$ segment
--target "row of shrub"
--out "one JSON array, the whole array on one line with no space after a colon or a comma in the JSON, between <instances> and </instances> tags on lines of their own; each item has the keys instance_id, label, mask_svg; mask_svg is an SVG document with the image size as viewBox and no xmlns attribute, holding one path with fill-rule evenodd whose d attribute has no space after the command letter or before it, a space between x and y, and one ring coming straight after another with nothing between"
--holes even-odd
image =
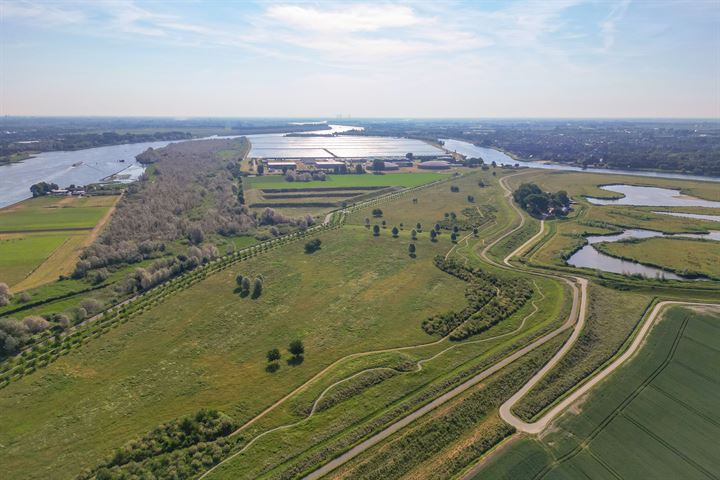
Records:
<instances>
[{"instance_id":1,"label":"row of shrub","mask_svg":"<svg viewBox=\"0 0 720 480\"><path fill-rule=\"evenodd\" d=\"M91 480L145 478L191 478L201 471L206 469L217 463L229 452L231 444L223 440L215 441L231 434L238 427L231 418L215 410L201 410L192 417L185 417L160 426L141 438L130 442L117 450L111 457L92 468L85 471L78 476L78 480Z\"/></svg>"},{"instance_id":2,"label":"row of shrub","mask_svg":"<svg viewBox=\"0 0 720 480\"><path fill-rule=\"evenodd\" d=\"M532 289L526 281L521 279L503 279L478 269L470 269L453 259L448 259L438 256L435 260L435 265L442 270L468 283L465 295L469 305L462 310L433 316L423 321L422 327L425 332L431 335L449 336L450 340L461 340L483 332L509 317L525 304L532 295Z\"/></svg>"}]
</instances>

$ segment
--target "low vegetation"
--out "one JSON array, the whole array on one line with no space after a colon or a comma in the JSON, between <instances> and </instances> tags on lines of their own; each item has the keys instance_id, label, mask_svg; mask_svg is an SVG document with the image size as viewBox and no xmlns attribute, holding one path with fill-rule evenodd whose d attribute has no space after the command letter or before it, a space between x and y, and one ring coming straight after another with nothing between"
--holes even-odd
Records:
<instances>
[{"instance_id":1,"label":"low vegetation","mask_svg":"<svg viewBox=\"0 0 720 480\"><path fill-rule=\"evenodd\" d=\"M525 304L532 295L532 289L526 281L521 279L503 279L478 269L471 269L463 266L455 260L447 260L442 257L435 257L435 263L438 268L468 283L465 294L468 306L462 310L437 315L424 321L422 326L426 333L433 335L448 336L452 340L461 340L483 332L496 325L509 317Z\"/></svg>"}]
</instances>

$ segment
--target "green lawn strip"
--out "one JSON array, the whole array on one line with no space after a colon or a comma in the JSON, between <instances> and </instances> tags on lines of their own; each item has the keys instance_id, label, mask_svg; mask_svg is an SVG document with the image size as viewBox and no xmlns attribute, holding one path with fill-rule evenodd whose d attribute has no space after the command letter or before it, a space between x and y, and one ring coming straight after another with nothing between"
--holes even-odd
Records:
<instances>
[{"instance_id":1,"label":"green lawn strip","mask_svg":"<svg viewBox=\"0 0 720 480\"><path fill-rule=\"evenodd\" d=\"M382 175L369 174L357 175L352 174L344 175L328 175L326 181L296 182L287 182L282 175L272 175L256 177L249 177L245 180L252 188L265 189L283 189L325 187L352 187L385 186L415 187L429 182L442 179L448 176L447 174L431 173L390 173Z\"/></svg>"}]
</instances>

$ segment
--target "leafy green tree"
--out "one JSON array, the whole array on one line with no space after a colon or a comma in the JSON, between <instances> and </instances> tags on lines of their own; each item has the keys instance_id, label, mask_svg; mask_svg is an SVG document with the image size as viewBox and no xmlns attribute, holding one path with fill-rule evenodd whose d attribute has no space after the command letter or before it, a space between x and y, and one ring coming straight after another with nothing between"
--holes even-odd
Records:
<instances>
[{"instance_id":1,"label":"leafy green tree","mask_svg":"<svg viewBox=\"0 0 720 480\"><path fill-rule=\"evenodd\" d=\"M414 243L410 243L412 244L409 244L408 249L409 255L414 258L416 255L416 247Z\"/></svg>"},{"instance_id":2,"label":"leafy green tree","mask_svg":"<svg viewBox=\"0 0 720 480\"><path fill-rule=\"evenodd\" d=\"M397 239L399 232L398 228L394 226L392 229L392 236Z\"/></svg>"},{"instance_id":3,"label":"leafy green tree","mask_svg":"<svg viewBox=\"0 0 720 480\"><path fill-rule=\"evenodd\" d=\"M244 277L242 274L238 274L236 277L236 283L238 287L242 287Z\"/></svg>"},{"instance_id":4,"label":"leafy green tree","mask_svg":"<svg viewBox=\"0 0 720 480\"><path fill-rule=\"evenodd\" d=\"M372 211L372 215L375 217L382 217L383 215L383 211L379 208L374 208Z\"/></svg>"},{"instance_id":5,"label":"leafy green tree","mask_svg":"<svg viewBox=\"0 0 720 480\"><path fill-rule=\"evenodd\" d=\"M385 228L387 224L386 220L382 220L382 222L381 223L383 228Z\"/></svg>"},{"instance_id":6,"label":"leafy green tree","mask_svg":"<svg viewBox=\"0 0 720 480\"><path fill-rule=\"evenodd\" d=\"M320 249L322 243L320 239L313 239L305 244L304 249L306 254L311 254Z\"/></svg>"},{"instance_id":7,"label":"leafy green tree","mask_svg":"<svg viewBox=\"0 0 720 480\"><path fill-rule=\"evenodd\" d=\"M301 340L297 339L290 342L288 349L291 354L296 357L303 355L305 351L303 342Z\"/></svg>"},{"instance_id":8,"label":"leafy green tree","mask_svg":"<svg viewBox=\"0 0 720 480\"><path fill-rule=\"evenodd\" d=\"M380 231L380 227L378 225L374 225L373 228L373 232L374 236L379 236Z\"/></svg>"},{"instance_id":9,"label":"leafy green tree","mask_svg":"<svg viewBox=\"0 0 720 480\"><path fill-rule=\"evenodd\" d=\"M417 231L414 229L412 229L411 232L411 239L413 240L417 240Z\"/></svg>"},{"instance_id":10,"label":"leafy green tree","mask_svg":"<svg viewBox=\"0 0 720 480\"><path fill-rule=\"evenodd\" d=\"M251 286L250 280L248 277L244 277L241 281L241 291L243 295L245 295L249 294Z\"/></svg>"},{"instance_id":11,"label":"leafy green tree","mask_svg":"<svg viewBox=\"0 0 720 480\"><path fill-rule=\"evenodd\" d=\"M262 294L263 286L263 277L259 276L255 278L253 290L253 297L257 298L258 297Z\"/></svg>"},{"instance_id":12,"label":"leafy green tree","mask_svg":"<svg viewBox=\"0 0 720 480\"><path fill-rule=\"evenodd\" d=\"M273 362L278 360L282 357L281 356L279 349L275 348L272 349L268 351L266 356L268 362Z\"/></svg>"},{"instance_id":13,"label":"leafy green tree","mask_svg":"<svg viewBox=\"0 0 720 480\"><path fill-rule=\"evenodd\" d=\"M436 223L434 227L435 233L440 232L441 228L440 224L438 223Z\"/></svg>"},{"instance_id":14,"label":"leafy green tree","mask_svg":"<svg viewBox=\"0 0 720 480\"><path fill-rule=\"evenodd\" d=\"M451 240L454 244L457 240L457 234L456 232L452 232L451 236Z\"/></svg>"},{"instance_id":15,"label":"leafy green tree","mask_svg":"<svg viewBox=\"0 0 720 480\"><path fill-rule=\"evenodd\" d=\"M421 223L418 222L416 225L416 227L417 231L421 232L422 231L422 227Z\"/></svg>"},{"instance_id":16,"label":"leafy green tree","mask_svg":"<svg viewBox=\"0 0 720 480\"><path fill-rule=\"evenodd\" d=\"M476 226L475 228L474 226L473 231L474 236L478 236L479 230Z\"/></svg>"},{"instance_id":17,"label":"leafy green tree","mask_svg":"<svg viewBox=\"0 0 720 480\"><path fill-rule=\"evenodd\" d=\"M436 242L437 240L437 231L435 230L431 230L430 233L430 238L432 242Z\"/></svg>"},{"instance_id":18,"label":"leafy green tree","mask_svg":"<svg viewBox=\"0 0 720 480\"><path fill-rule=\"evenodd\" d=\"M370 227L370 218L366 218L365 221L365 227L368 228Z\"/></svg>"}]
</instances>

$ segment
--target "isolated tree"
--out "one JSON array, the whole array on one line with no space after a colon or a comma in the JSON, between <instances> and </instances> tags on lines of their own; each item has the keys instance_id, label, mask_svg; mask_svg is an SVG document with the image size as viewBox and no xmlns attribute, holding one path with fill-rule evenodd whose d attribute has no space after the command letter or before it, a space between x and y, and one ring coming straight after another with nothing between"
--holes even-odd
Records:
<instances>
[{"instance_id":1,"label":"isolated tree","mask_svg":"<svg viewBox=\"0 0 720 480\"><path fill-rule=\"evenodd\" d=\"M380 231L380 227L378 225L374 225L373 228L373 232L374 236L379 236Z\"/></svg>"},{"instance_id":2,"label":"isolated tree","mask_svg":"<svg viewBox=\"0 0 720 480\"><path fill-rule=\"evenodd\" d=\"M399 225L400 230L403 230L404 227L404 223L401 222Z\"/></svg>"},{"instance_id":3,"label":"isolated tree","mask_svg":"<svg viewBox=\"0 0 720 480\"><path fill-rule=\"evenodd\" d=\"M413 198L412 200L413 204L417 204L418 203L418 199L417 198Z\"/></svg>"},{"instance_id":4,"label":"isolated tree","mask_svg":"<svg viewBox=\"0 0 720 480\"><path fill-rule=\"evenodd\" d=\"M435 232L440 232L441 228L440 224L438 223L436 223L434 227Z\"/></svg>"},{"instance_id":5,"label":"isolated tree","mask_svg":"<svg viewBox=\"0 0 720 480\"><path fill-rule=\"evenodd\" d=\"M305 244L304 249L306 254L311 254L320 249L322 243L320 239L313 239Z\"/></svg>"},{"instance_id":6,"label":"isolated tree","mask_svg":"<svg viewBox=\"0 0 720 480\"><path fill-rule=\"evenodd\" d=\"M411 229L411 239L413 240L417 240L417 232L414 228L412 231Z\"/></svg>"},{"instance_id":7,"label":"isolated tree","mask_svg":"<svg viewBox=\"0 0 720 480\"><path fill-rule=\"evenodd\" d=\"M475 228L474 226L473 231L474 236L477 236L479 232L479 230L476 226Z\"/></svg>"},{"instance_id":8,"label":"isolated tree","mask_svg":"<svg viewBox=\"0 0 720 480\"><path fill-rule=\"evenodd\" d=\"M269 350L266 355L268 363L269 362L273 362L278 360L281 358L281 354L279 350L280 349L274 348L270 350Z\"/></svg>"},{"instance_id":9,"label":"isolated tree","mask_svg":"<svg viewBox=\"0 0 720 480\"><path fill-rule=\"evenodd\" d=\"M467 199L469 203L474 203L475 201L475 197L473 195L469 195L468 194Z\"/></svg>"},{"instance_id":10,"label":"isolated tree","mask_svg":"<svg viewBox=\"0 0 720 480\"><path fill-rule=\"evenodd\" d=\"M372 215L375 217L381 217L383 216L383 212L380 208L376 208L372 210Z\"/></svg>"},{"instance_id":11,"label":"isolated tree","mask_svg":"<svg viewBox=\"0 0 720 480\"><path fill-rule=\"evenodd\" d=\"M244 278L245 278L242 274L238 274L236 277L236 283L238 287L242 287Z\"/></svg>"},{"instance_id":12,"label":"isolated tree","mask_svg":"<svg viewBox=\"0 0 720 480\"><path fill-rule=\"evenodd\" d=\"M453 225L453 231L454 233L458 233L459 232L459 228L456 224L454 227Z\"/></svg>"},{"instance_id":13,"label":"isolated tree","mask_svg":"<svg viewBox=\"0 0 720 480\"><path fill-rule=\"evenodd\" d=\"M258 297L262 294L263 286L263 280L261 276L259 276L255 278L253 290L253 295L254 297Z\"/></svg>"},{"instance_id":14,"label":"isolated tree","mask_svg":"<svg viewBox=\"0 0 720 480\"><path fill-rule=\"evenodd\" d=\"M415 257L416 253L416 247L414 243L410 243L412 244L409 244L408 249L409 254L411 257Z\"/></svg>"},{"instance_id":15,"label":"isolated tree","mask_svg":"<svg viewBox=\"0 0 720 480\"><path fill-rule=\"evenodd\" d=\"M365 224L366 228L369 228L370 226L370 219L368 218L365 219Z\"/></svg>"},{"instance_id":16,"label":"isolated tree","mask_svg":"<svg viewBox=\"0 0 720 480\"><path fill-rule=\"evenodd\" d=\"M430 238L433 242L437 241L437 231L435 230L431 230L430 233Z\"/></svg>"},{"instance_id":17,"label":"isolated tree","mask_svg":"<svg viewBox=\"0 0 720 480\"><path fill-rule=\"evenodd\" d=\"M399 232L398 228L394 226L392 229L392 236L397 239Z\"/></svg>"},{"instance_id":18,"label":"isolated tree","mask_svg":"<svg viewBox=\"0 0 720 480\"><path fill-rule=\"evenodd\" d=\"M382 222L381 223L383 228L385 228L387 224L386 220L382 220Z\"/></svg>"},{"instance_id":19,"label":"isolated tree","mask_svg":"<svg viewBox=\"0 0 720 480\"><path fill-rule=\"evenodd\" d=\"M417 231L421 232L422 231L422 227L421 223L418 222L416 225L416 227Z\"/></svg>"},{"instance_id":20,"label":"isolated tree","mask_svg":"<svg viewBox=\"0 0 720 480\"><path fill-rule=\"evenodd\" d=\"M304 354L305 351L303 342L301 340L297 339L292 341L289 345L288 350L293 356L298 357Z\"/></svg>"},{"instance_id":21,"label":"isolated tree","mask_svg":"<svg viewBox=\"0 0 720 480\"><path fill-rule=\"evenodd\" d=\"M264 165L260 163L257 167L257 173L260 177L261 176L264 174Z\"/></svg>"},{"instance_id":22,"label":"isolated tree","mask_svg":"<svg viewBox=\"0 0 720 480\"><path fill-rule=\"evenodd\" d=\"M451 240L454 244L457 240L457 233L455 232L454 231L451 235Z\"/></svg>"},{"instance_id":23,"label":"isolated tree","mask_svg":"<svg viewBox=\"0 0 720 480\"><path fill-rule=\"evenodd\" d=\"M242 281L241 282L241 290L243 294L243 295L247 295L249 293L251 285L250 283L250 279L247 277L243 277Z\"/></svg>"}]
</instances>

